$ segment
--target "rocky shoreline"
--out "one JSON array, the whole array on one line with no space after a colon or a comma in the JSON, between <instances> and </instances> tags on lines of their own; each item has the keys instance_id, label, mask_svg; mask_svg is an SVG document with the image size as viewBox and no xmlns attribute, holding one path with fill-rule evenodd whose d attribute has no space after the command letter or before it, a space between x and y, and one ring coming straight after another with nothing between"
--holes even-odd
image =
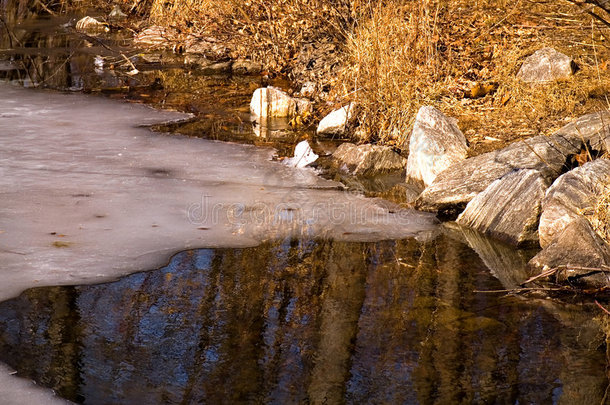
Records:
<instances>
[{"instance_id":1,"label":"rocky shoreline","mask_svg":"<svg viewBox=\"0 0 610 405\"><path fill-rule=\"evenodd\" d=\"M407 160L387 147L367 144L358 146L350 143L342 144L332 156L337 167L352 175L372 175L395 170L405 170L407 180L422 185L423 189L414 201L415 208L435 213L446 219L455 219L458 224L517 247L541 247L542 251L528 262L533 274L554 276L556 282L595 288L610 287L610 245L595 232L585 213L595 207L610 184L610 160L600 156L607 156L610 139L610 113L598 112L586 115L565 126L551 136L539 136L519 141L501 149L468 158L468 145L455 120L433 107L423 106L417 115L409 140ZM262 126L266 117L294 117L312 108L307 100L294 98L278 89L270 87L256 90L250 107L254 118ZM321 121L320 127L333 129L328 133L340 133L350 126L351 106L347 105L330 114ZM561 74L566 74L566 69L560 70ZM543 80L549 79L545 72Z\"/></svg>"},{"instance_id":2,"label":"rocky shoreline","mask_svg":"<svg viewBox=\"0 0 610 405\"><path fill-rule=\"evenodd\" d=\"M533 275L552 275L556 282L599 288L610 287L610 245L596 233L585 213L595 207L610 184L610 161L602 157L608 153L610 113L598 112L582 116L550 136L538 136L518 141L500 149L468 158L469 145L456 120L429 106L423 106L417 115L407 145L402 146L403 157L388 146L343 144L333 153L331 160L338 169L352 176L369 176L392 171L405 171L408 182L420 189L413 201L415 209L436 213L440 217L517 247L539 247L543 249L528 263ZM323 99L314 83L306 83L293 95L273 86L261 87L254 92L250 106L254 124L263 129L268 119L281 117L299 122L315 113L314 102ZM230 50L212 38L188 38L184 42L185 61L196 63L206 70L237 74L259 74L263 67L255 61L230 59ZM578 68L572 59L551 48L542 48L525 60L517 74L519 79L532 85L565 79L576 72ZM358 105L348 102L320 120L316 132L319 137L345 136L358 131ZM159 48L176 47L176 34L161 27L151 27L139 33L134 40L135 45ZM298 145L296 156L286 161L298 167L304 167L318 158L305 141Z\"/></svg>"}]
</instances>

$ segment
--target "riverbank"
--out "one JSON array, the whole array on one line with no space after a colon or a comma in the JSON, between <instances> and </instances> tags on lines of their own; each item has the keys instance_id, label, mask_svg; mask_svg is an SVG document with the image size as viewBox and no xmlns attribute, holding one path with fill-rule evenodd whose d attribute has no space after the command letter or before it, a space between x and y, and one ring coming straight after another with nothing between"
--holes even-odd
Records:
<instances>
[{"instance_id":1,"label":"riverbank","mask_svg":"<svg viewBox=\"0 0 610 405\"><path fill-rule=\"evenodd\" d=\"M353 0L334 2L325 1L229 2L210 0L191 4L187 1L175 2L169 9L159 2L138 3L137 12L147 21L145 25L161 25L173 28L169 37L189 51L189 38L212 39L224 47L223 57L250 59L261 63L266 76L283 75L291 81L290 91L298 92L304 84L313 83L320 116L353 100L362 108L352 135L358 140L403 148L419 108L424 105L431 105L458 119L470 145L471 156L502 147L511 142L537 135L549 135L572 119L596 109L605 108L609 81L604 74L610 54L605 46L605 26L570 2L564 4L527 2L513 6L503 1L477 2L454 0L447 2L424 1L412 2L385 1L372 4ZM578 66L578 73L573 77L554 83L532 86L517 79L516 74L525 58L544 46L551 46L571 57Z\"/></svg>"}]
</instances>

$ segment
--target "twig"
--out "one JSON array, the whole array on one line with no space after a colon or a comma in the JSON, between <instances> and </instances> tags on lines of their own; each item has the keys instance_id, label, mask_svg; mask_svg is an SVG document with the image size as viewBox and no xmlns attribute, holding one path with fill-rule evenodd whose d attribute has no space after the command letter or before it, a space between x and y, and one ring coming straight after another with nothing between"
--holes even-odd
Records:
<instances>
[{"instance_id":1,"label":"twig","mask_svg":"<svg viewBox=\"0 0 610 405\"><path fill-rule=\"evenodd\" d=\"M609 311L604 307L596 300L593 302L595 302L597 306L603 310L606 314L610 315L610 311Z\"/></svg>"},{"instance_id":2,"label":"twig","mask_svg":"<svg viewBox=\"0 0 610 405\"><path fill-rule=\"evenodd\" d=\"M525 287L523 288L506 289L494 290L475 290L472 292L479 293L516 293L532 291L564 291L567 289L564 287L551 288L537 287Z\"/></svg>"}]
</instances>

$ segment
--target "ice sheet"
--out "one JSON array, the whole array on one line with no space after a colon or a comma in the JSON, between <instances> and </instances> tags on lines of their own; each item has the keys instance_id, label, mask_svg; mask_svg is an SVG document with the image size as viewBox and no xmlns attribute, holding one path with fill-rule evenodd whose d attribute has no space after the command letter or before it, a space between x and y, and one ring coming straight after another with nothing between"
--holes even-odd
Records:
<instances>
[{"instance_id":1,"label":"ice sheet","mask_svg":"<svg viewBox=\"0 0 610 405\"><path fill-rule=\"evenodd\" d=\"M28 90L1 84L0 123L0 272L3 282L0 288L0 300L5 300L32 286L98 282L132 272L159 267L176 251L199 247L240 247L254 245L265 239L290 236L329 237L345 240L375 240L413 236L433 228L436 220L429 215L386 206L376 201L338 190L340 184L321 179L310 169L290 168L270 160L273 150L152 132L138 125L185 118L181 113L156 111L141 105L121 103L99 97Z\"/></svg>"}]
</instances>

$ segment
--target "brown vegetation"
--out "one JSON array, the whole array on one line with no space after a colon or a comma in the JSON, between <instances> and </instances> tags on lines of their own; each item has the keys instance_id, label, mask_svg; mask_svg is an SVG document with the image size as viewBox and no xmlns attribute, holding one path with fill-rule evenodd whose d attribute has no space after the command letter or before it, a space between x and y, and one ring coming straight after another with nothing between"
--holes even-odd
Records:
<instances>
[{"instance_id":1,"label":"brown vegetation","mask_svg":"<svg viewBox=\"0 0 610 405\"><path fill-rule=\"evenodd\" d=\"M146 14L152 23L170 25L186 33L216 37L226 42L232 50L232 56L247 57L262 61L269 72L285 75L297 84L314 79L324 90L330 90L328 99L337 104L352 100L358 101L363 111L359 139L400 145L407 135L416 111L422 104L432 104L460 119L460 124L472 145L473 154L496 148L506 142L538 134L548 134L576 115L607 106L606 95L610 86L606 72L610 58L605 37L606 25L590 14L591 6L584 11L572 2L446 0L426 0L412 1L388 0L377 2L362 0L249 0L180 0L169 3L164 0L145 0L137 4L137 9ZM517 81L515 75L523 59L543 46L552 46L574 58L580 69L573 78L549 85L530 86ZM596 14L603 17L603 9Z\"/></svg>"}]
</instances>

